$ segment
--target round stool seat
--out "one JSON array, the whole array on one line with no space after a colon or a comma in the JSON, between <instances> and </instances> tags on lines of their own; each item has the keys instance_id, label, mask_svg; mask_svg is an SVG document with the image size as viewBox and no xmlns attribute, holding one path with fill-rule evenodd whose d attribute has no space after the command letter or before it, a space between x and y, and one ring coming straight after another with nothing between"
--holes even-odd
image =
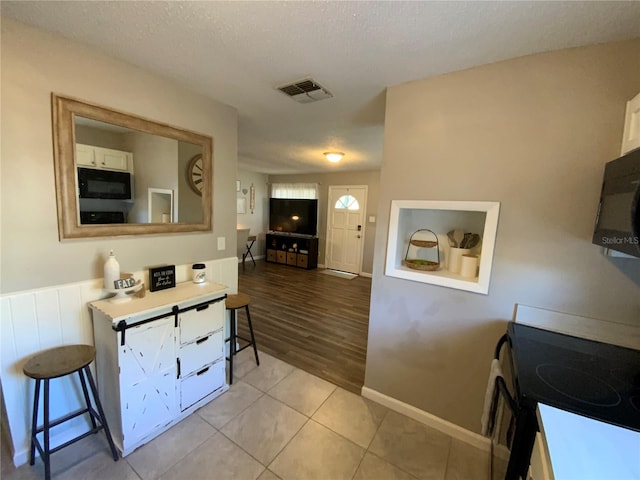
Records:
<instances>
[{"instance_id":1,"label":"round stool seat","mask_svg":"<svg viewBox=\"0 0 640 480\"><path fill-rule=\"evenodd\" d=\"M43 352L36 355L26 362L23 368L25 375L35 379L52 379L72 373L84 367L92 362L95 357L95 347L88 345L72 345L54 348Z\"/></svg>"},{"instance_id":2,"label":"round stool seat","mask_svg":"<svg viewBox=\"0 0 640 480\"><path fill-rule=\"evenodd\" d=\"M237 309L242 308L250 304L250 296L244 293L239 292L238 294L232 295L228 295L225 303L227 309Z\"/></svg>"}]
</instances>

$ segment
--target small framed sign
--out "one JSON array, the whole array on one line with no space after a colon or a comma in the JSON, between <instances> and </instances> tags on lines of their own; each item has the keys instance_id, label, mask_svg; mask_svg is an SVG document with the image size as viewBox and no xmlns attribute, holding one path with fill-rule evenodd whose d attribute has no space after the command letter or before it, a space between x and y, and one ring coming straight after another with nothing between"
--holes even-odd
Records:
<instances>
[{"instance_id":1,"label":"small framed sign","mask_svg":"<svg viewBox=\"0 0 640 480\"><path fill-rule=\"evenodd\" d=\"M175 265L163 265L165 266L151 267L149 269L149 288L151 292L175 287Z\"/></svg>"}]
</instances>

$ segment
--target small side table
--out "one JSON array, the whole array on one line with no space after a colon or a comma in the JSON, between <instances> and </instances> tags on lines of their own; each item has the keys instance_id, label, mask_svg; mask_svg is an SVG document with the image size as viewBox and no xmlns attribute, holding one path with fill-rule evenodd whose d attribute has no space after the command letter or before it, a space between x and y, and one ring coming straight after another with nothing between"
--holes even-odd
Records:
<instances>
[{"instance_id":1,"label":"small side table","mask_svg":"<svg viewBox=\"0 0 640 480\"><path fill-rule=\"evenodd\" d=\"M252 254L251 249L253 245L257 239L257 235L249 235L247 239L247 243L246 252L243 256L242 258L243 266L247 256L250 257L255 267L256 263Z\"/></svg>"}]
</instances>

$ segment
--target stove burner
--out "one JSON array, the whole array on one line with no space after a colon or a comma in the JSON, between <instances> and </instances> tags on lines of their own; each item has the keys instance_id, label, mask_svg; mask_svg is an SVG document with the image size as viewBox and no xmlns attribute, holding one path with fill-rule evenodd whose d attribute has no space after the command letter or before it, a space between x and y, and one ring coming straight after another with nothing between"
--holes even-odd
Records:
<instances>
[{"instance_id":1,"label":"stove burner","mask_svg":"<svg viewBox=\"0 0 640 480\"><path fill-rule=\"evenodd\" d=\"M640 411L640 394L636 395L635 395L630 398L630 402L633 408L637 409L636 410Z\"/></svg>"},{"instance_id":2,"label":"stove burner","mask_svg":"<svg viewBox=\"0 0 640 480\"><path fill-rule=\"evenodd\" d=\"M607 383L592 375L572 368L559 365L549 364L541 364L536 367L536 372L539 378L547 385L559 393L576 401L599 407L612 407L621 403L621 398L614 388Z\"/></svg>"},{"instance_id":3,"label":"stove burner","mask_svg":"<svg viewBox=\"0 0 640 480\"><path fill-rule=\"evenodd\" d=\"M615 378L619 380L629 386L640 388L640 372L633 370L630 366L626 368L618 368L611 371L611 375Z\"/></svg>"}]
</instances>

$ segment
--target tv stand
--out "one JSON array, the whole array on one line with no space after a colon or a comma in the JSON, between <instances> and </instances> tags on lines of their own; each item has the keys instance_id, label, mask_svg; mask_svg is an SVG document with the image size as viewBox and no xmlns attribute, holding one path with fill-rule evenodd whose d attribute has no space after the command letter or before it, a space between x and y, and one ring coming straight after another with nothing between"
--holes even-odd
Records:
<instances>
[{"instance_id":1,"label":"tv stand","mask_svg":"<svg viewBox=\"0 0 640 480\"><path fill-rule=\"evenodd\" d=\"M317 268L318 250L318 238L287 233L283 234L273 233L266 233L266 244L267 248L266 261L269 262L283 264L300 268L309 269Z\"/></svg>"}]
</instances>

